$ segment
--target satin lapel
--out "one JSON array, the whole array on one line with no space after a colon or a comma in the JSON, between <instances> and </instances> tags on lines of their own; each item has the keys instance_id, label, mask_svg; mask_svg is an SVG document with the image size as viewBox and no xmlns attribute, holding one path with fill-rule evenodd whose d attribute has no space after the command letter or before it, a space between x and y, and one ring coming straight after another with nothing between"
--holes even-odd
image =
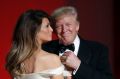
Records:
<instances>
[{"instance_id":1,"label":"satin lapel","mask_svg":"<svg viewBox=\"0 0 120 79\"><path fill-rule=\"evenodd\" d=\"M81 60L82 61L87 64L88 64L91 58L92 54L91 55L91 50L87 44L85 40L81 39L80 40L80 45L79 49L78 56Z\"/></svg>"}]
</instances>

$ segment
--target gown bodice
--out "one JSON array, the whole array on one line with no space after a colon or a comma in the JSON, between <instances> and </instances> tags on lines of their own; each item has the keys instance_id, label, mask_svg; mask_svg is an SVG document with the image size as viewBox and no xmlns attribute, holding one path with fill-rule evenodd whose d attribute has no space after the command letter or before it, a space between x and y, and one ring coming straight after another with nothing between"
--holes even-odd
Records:
<instances>
[{"instance_id":1,"label":"gown bodice","mask_svg":"<svg viewBox=\"0 0 120 79\"><path fill-rule=\"evenodd\" d=\"M55 75L58 75L63 74L65 76L70 76L70 74L66 71L64 70L64 66L62 65L57 68L45 70L40 72L34 73L25 74L21 74L13 78L16 79L51 79L49 78Z\"/></svg>"}]
</instances>

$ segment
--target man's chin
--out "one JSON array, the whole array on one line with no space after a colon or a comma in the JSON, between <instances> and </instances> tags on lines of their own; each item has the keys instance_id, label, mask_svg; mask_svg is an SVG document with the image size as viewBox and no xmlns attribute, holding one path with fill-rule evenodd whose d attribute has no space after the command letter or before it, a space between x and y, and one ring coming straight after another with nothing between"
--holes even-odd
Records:
<instances>
[{"instance_id":1,"label":"man's chin","mask_svg":"<svg viewBox=\"0 0 120 79\"><path fill-rule=\"evenodd\" d=\"M66 40L67 41L63 41L64 46L65 45L67 45L71 44L71 42Z\"/></svg>"}]
</instances>

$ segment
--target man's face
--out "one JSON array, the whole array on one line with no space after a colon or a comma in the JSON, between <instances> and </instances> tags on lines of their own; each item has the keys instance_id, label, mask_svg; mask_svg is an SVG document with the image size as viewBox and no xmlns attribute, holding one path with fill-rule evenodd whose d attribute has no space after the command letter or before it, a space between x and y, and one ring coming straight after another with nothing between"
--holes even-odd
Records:
<instances>
[{"instance_id":1,"label":"man's face","mask_svg":"<svg viewBox=\"0 0 120 79\"><path fill-rule=\"evenodd\" d=\"M79 24L75 17L76 16L68 15L61 15L63 16L58 16L60 17L56 18L56 29L58 37L60 41L61 42L66 45L71 44L74 40L78 32L79 28Z\"/></svg>"}]
</instances>

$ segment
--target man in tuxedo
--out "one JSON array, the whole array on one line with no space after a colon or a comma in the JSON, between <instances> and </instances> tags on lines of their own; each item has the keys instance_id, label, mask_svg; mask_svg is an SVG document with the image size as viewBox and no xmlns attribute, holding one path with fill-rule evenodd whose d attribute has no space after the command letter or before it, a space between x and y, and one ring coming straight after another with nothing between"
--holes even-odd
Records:
<instances>
[{"instance_id":1,"label":"man in tuxedo","mask_svg":"<svg viewBox=\"0 0 120 79\"><path fill-rule=\"evenodd\" d=\"M60 56L61 61L68 69L72 70L72 78L75 79L112 79L112 74L108 58L108 48L105 46L97 42L85 40L81 37L78 35L78 31L80 27L80 23L78 19L78 15L76 9L74 7L68 6L66 7L62 7L57 9L53 12L52 16L55 20L55 26L54 28L58 36L58 40L55 40L51 41L42 47L46 50L50 52L54 52L56 54L60 55L61 57Z\"/></svg>"}]
</instances>

